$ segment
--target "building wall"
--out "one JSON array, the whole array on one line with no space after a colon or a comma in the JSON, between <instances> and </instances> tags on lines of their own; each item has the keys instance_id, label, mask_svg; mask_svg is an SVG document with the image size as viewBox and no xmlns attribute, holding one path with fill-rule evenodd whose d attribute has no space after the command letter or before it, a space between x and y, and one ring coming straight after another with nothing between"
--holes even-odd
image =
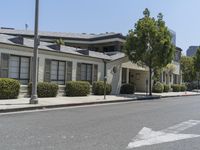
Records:
<instances>
[{"instance_id":1,"label":"building wall","mask_svg":"<svg viewBox=\"0 0 200 150\"><path fill-rule=\"evenodd\" d=\"M145 68L137 65L129 61L127 57L124 57L124 58L108 62L107 65L107 82L111 84L112 86L112 94L119 94L121 85L122 85L122 68L127 68L127 83L129 83L129 73L132 72L134 77L134 82L136 86L136 90L141 92L145 92L146 88L146 79L148 79L148 68ZM104 81L104 64L103 60L95 58L79 56L70 54L55 52L53 52L45 50L39 50L39 62L38 79L39 83L44 81L45 59L52 59L64 61L71 61L73 66L72 69L72 80L76 81L76 77L77 63L81 63L94 64L98 65L98 80ZM27 56L32 57L33 55L33 51L31 48L27 48L20 46L11 46L3 44L0 44L0 56L2 54L1 53L14 54L12 55ZM179 75L180 75L180 64L177 62L173 62L173 63L176 67L174 74Z\"/></svg>"},{"instance_id":2,"label":"building wall","mask_svg":"<svg viewBox=\"0 0 200 150\"><path fill-rule=\"evenodd\" d=\"M52 52L43 50L39 50L39 61L38 80L39 82L43 82L44 80L45 60L46 59L51 59L65 61L71 61L73 66L72 75L72 80L76 80L76 71L77 63L81 63L94 64L98 65L98 80L103 80L104 78L104 64L102 60L88 57L83 57L67 54L55 52ZM4 45L0 45L0 56L2 52L3 53L14 55L25 56L31 57L33 56L33 52L32 49L21 47L12 46ZM0 58L1 59L1 56ZM0 61L1 63L1 60Z\"/></svg>"},{"instance_id":3,"label":"building wall","mask_svg":"<svg viewBox=\"0 0 200 150\"><path fill-rule=\"evenodd\" d=\"M146 90L146 80L148 77L148 69L143 67L141 67L129 61L127 57L125 57L125 58L113 61L109 63L108 62L107 69L107 75L108 79L107 81L112 84L113 91L111 92L114 94L118 94L120 93L120 89L122 84L122 68L126 68L127 70L127 78L126 80L128 84L129 82L129 73L132 72L134 76L134 77L133 81L136 87L136 91L139 92L145 92ZM116 68L116 72L112 71L115 69L113 68Z\"/></svg>"}]
</instances>

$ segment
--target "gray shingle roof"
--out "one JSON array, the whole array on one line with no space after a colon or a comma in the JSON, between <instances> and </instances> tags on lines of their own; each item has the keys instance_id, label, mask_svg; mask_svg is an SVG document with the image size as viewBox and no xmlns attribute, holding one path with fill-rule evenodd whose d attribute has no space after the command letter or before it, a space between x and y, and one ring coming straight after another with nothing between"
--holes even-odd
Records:
<instances>
[{"instance_id":1,"label":"gray shingle roof","mask_svg":"<svg viewBox=\"0 0 200 150\"><path fill-rule=\"evenodd\" d=\"M118 59L124 57L123 53L118 53L114 55L110 56L106 54L99 52L91 51L87 50L89 54L85 55L84 54L79 52L80 50L84 50L82 49L78 49L73 47L65 46L60 46L60 48L59 52L61 52L76 55L90 57L101 59L109 60L113 60ZM24 38L22 39L24 40L23 45L17 44L11 41L10 39L15 38L17 37L15 36L8 35L2 34L0 34L0 43L2 43L12 45L24 46L26 47L33 48L34 44L34 41L32 39ZM59 51L48 46L52 45L52 43L44 42L40 42L39 49L40 49L51 51L55 51L53 52Z\"/></svg>"},{"instance_id":2,"label":"gray shingle roof","mask_svg":"<svg viewBox=\"0 0 200 150\"><path fill-rule=\"evenodd\" d=\"M64 38L71 38L86 39L90 39L104 37L115 35L122 34L120 33L116 33L112 32L99 34L91 34L81 33L83 34L79 33L73 33L57 32L44 32L40 31L39 34L41 36L51 37ZM22 35L33 36L34 34L34 32L29 30L23 30L7 29L1 29L0 27L0 32L1 34L18 35Z\"/></svg>"}]
</instances>

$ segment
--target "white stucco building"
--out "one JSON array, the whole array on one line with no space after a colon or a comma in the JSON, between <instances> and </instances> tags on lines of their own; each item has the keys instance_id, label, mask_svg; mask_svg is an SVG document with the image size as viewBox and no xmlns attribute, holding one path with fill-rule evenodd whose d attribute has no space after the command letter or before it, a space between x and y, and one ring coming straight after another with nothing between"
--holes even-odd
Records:
<instances>
[{"instance_id":1,"label":"white stucco building","mask_svg":"<svg viewBox=\"0 0 200 150\"><path fill-rule=\"evenodd\" d=\"M96 35L57 33L45 33L41 32L40 37L41 41L39 46L38 71L38 82L53 82L59 84L59 95L63 95L66 81L87 81L91 83L95 81L104 80L104 66L106 61L107 82L112 85L112 94L119 94L121 85L127 83L135 83L136 91L141 92L145 92L147 88L146 81L148 78L148 68L138 66L129 61L127 56L122 52L121 52L123 44L125 41L125 37L118 33L109 33ZM26 31L11 30L0 29L0 78L13 78L19 80L22 86L21 91L21 95L25 96L27 92L27 84L31 81L31 77L33 50L33 33ZM179 58L181 51L177 49L177 58L173 62L176 67L173 73L171 83L181 82ZM55 44L55 40L60 38L66 43L66 46L60 46ZM166 82L165 79L166 74L162 73L161 82Z\"/></svg>"}]
</instances>

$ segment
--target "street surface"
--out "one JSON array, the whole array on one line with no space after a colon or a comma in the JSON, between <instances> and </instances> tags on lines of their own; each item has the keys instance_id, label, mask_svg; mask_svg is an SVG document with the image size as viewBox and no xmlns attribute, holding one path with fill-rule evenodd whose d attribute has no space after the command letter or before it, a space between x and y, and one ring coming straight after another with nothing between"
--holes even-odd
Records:
<instances>
[{"instance_id":1,"label":"street surface","mask_svg":"<svg viewBox=\"0 0 200 150\"><path fill-rule=\"evenodd\" d=\"M200 150L200 96L189 97L169 98L159 100L150 100L126 103L92 106L70 108L44 111L39 111L11 114L0 114L0 150L124 150L128 149L139 150Z\"/></svg>"}]
</instances>

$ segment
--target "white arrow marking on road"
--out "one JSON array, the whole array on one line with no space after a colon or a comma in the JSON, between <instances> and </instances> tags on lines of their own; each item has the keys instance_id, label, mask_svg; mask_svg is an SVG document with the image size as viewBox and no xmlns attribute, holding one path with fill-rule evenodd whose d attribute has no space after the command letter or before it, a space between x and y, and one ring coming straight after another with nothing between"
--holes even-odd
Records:
<instances>
[{"instance_id":1,"label":"white arrow marking on road","mask_svg":"<svg viewBox=\"0 0 200 150\"><path fill-rule=\"evenodd\" d=\"M200 124L200 120L188 120L190 121L183 122L174 126L168 128L164 130L158 131L153 131L152 129L144 127L133 140L133 142L130 142L127 147L127 149L130 149L138 147L146 146L151 145L158 144L180 140L194 138L200 137L200 135L192 134L177 134L180 132L197 125Z\"/></svg>"}]
</instances>

